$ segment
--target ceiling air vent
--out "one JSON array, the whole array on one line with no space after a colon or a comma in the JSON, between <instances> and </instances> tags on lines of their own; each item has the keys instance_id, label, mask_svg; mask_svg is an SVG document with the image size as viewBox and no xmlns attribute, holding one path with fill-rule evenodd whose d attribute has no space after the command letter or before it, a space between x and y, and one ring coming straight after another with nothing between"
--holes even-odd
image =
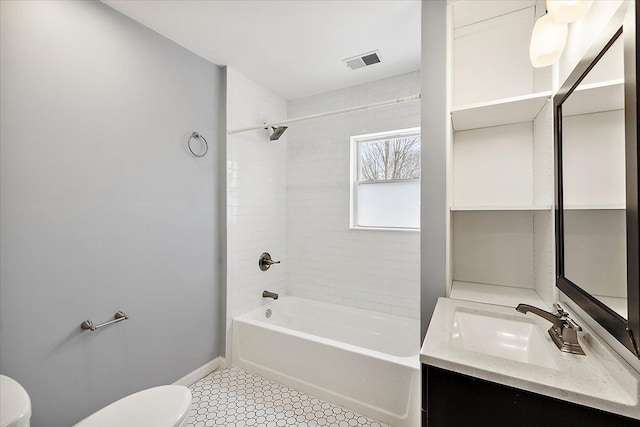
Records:
<instances>
[{"instance_id":1,"label":"ceiling air vent","mask_svg":"<svg viewBox=\"0 0 640 427\"><path fill-rule=\"evenodd\" d=\"M354 57L348 58L343 60L349 68L353 70L361 68L375 64L381 62L381 58L378 51L375 51L363 54Z\"/></svg>"}]
</instances>

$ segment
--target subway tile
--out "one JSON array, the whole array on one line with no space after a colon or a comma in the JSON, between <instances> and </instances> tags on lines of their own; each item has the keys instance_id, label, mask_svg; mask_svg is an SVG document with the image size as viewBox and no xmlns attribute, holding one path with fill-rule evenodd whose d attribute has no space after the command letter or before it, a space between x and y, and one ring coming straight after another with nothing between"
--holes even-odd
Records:
<instances>
[{"instance_id":1,"label":"subway tile","mask_svg":"<svg viewBox=\"0 0 640 427\"><path fill-rule=\"evenodd\" d=\"M262 135L243 134L242 145L231 147L228 165L233 190L228 192L233 208L230 212L229 248L234 248L230 261L239 264L240 270L229 269L233 280L228 294L239 310L248 310L261 303L260 286L271 286L297 296L418 318L419 262L419 234L390 232L354 231L348 229L349 204L350 135L418 126L420 122L420 109L406 104L369 111L298 123L287 131L287 142L276 148L265 143ZM317 113L331 109L373 102L412 94L420 89L420 72L416 72L288 102L284 110L291 117ZM257 251L268 247L275 257L276 248L285 260L277 275L261 276L259 271L247 273L243 269L257 269ZM247 122L259 104L272 110L284 107L254 86L248 84L244 91L255 91L262 99L252 107L252 96L244 97L242 103ZM265 183L274 189L268 193L260 190Z\"/></svg>"},{"instance_id":2,"label":"subway tile","mask_svg":"<svg viewBox=\"0 0 640 427\"><path fill-rule=\"evenodd\" d=\"M340 216L347 218L349 206L347 187L343 203L336 202L336 191L326 177L336 177L336 173L328 174L340 164L346 170L342 179L348 178L349 158L348 137L353 134L353 125L340 126L334 119L334 128L329 139L334 152L327 156L320 150L306 153L316 164L311 168L306 170L301 168L290 170L288 176L288 183L298 182L305 178L318 185L324 184L327 189L318 196L310 195L306 198L311 205L304 212L306 218L294 218L302 213L298 210L287 210L290 224L289 231L299 232L301 227L313 227L324 231L326 237L314 235L312 240L296 239L288 239L289 251L300 249L305 245L311 245L334 252L337 257L331 257L333 267L330 272L320 271L320 275L331 278L333 287L320 283L316 285L324 287L324 296L331 295L325 292L333 292L339 303L353 305L364 305L369 309L374 308L371 296L372 291L378 293L373 298L378 304L377 308L387 312L393 309L394 305L385 304L385 295L401 292L405 292L416 300L415 295L418 289L419 274L411 274L410 278L417 286L402 286L397 289L390 289L393 283L404 282L406 274L399 271L407 266L400 261L413 258L418 262L418 239L404 240L404 245L399 251L397 245L389 247L391 257L396 256L395 262L388 262L381 266L371 268L375 274L370 278L353 270L367 268L367 263L363 259L375 257L377 253L385 253L384 245L393 239L386 238L390 233L376 233L356 237L347 230L339 230L348 226L347 220L339 221ZM403 110L401 114L359 114L360 118L355 120L363 131L367 131L375 128L397 126L393 118L414 115L413 120L419 124L419 110ZM410 309L395 301L396 312L416 316ZM299 269L294 269L289 277L291 289L295 289L296 277L300 277ZM315 135L305 134L314 130L306 129L297 136L298 140L313 139ZM296 147L295 155L298 162L305 157L304 147ZM294 195L288 192L288 206L297 206ZM301 280L312 280L309 275L317 274L312 270ZM385 93L385 89L372 90L373 95ZM318 162L334 162L318 168ZM372 246L376 248L376 253L369 250ZM382 123L370 123L376 119ZM420 271L414 267L413 272Z\"/></svg>"}]
</instances>

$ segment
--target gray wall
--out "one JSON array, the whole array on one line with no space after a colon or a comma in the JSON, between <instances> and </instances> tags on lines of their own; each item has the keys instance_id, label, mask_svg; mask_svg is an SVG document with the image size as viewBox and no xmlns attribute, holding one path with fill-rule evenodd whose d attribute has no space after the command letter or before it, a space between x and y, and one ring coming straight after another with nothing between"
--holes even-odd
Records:
<instances>
[{"instance_id":1,"label":"gray wall","mask_svg":"<svg viewBox=\"0 0 640 427\"><path fill-rule=\"evenodd\" d=\"M447 246L446 242L447 218L446 182L447 172L446 135L447 130L446 83L446 0L422 0L422 9L422 141L421 210L421 335L424 339L438 297L445 297L446 287L446 258Z\"/></svg>"},{"instance_id":2,"label":"gray wall","mask_svg":"<svg viewBox=\"0 0 640 427\"><path fill-rule=\"evenodd\" d=\"M0 371L23 384L32 398L34 427L68 426L114 400L141 389L172 382L221 354L219 293L221 256L217 243L223 238L219 215L219 135L222 70L97 1L1 2L0 112ZM198 160L187 153L184 143L194 129L206 136L212 148L207 156ZM93 333L79 331L79 323L85 319L104 322L121 308L131 319Z\"/></svg>"}]
</instances>

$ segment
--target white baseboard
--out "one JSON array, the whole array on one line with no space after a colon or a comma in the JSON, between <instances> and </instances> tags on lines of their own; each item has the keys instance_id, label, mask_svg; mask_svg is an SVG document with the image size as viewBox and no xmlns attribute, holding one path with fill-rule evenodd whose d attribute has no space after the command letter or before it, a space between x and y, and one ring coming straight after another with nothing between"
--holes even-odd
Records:
<instances>
[{"instance_id":1,"label":"white baseboard","mask_svg":"<svg viewBox=\"0 0 640 427\"><path fill-rule=\"evenodd\" d=\"M173 383L173 384L178 385L182 385L188 387L217 369L225 366L225 359L222 357L217 357L217 358L196 369Z\"/></svg>"}]
</instances>

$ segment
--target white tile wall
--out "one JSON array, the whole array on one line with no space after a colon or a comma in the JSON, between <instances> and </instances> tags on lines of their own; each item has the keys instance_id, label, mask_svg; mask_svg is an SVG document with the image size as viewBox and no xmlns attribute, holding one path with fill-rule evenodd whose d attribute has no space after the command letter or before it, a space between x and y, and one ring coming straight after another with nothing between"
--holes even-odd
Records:
<instances>
[{"instance_id":1,"label":"white tile wall","mask_svg":"<svg viewBox=\"0 0 640 427\"><path fill-rule=\"evenodd\" d=\"M232 318L260 305L263 301L262 293L264 289L280 293L284 291L287 265L285 240L286 190L286 134L277 141L269 141L269 134L265 129L229 135L227 139L227 219L228 225L227 318L227 342L230 342L230 327ZM287 105L285 101L234 70L227 67L227 129L230 130L283 119L287 113ZM258 257L265 251L269 252L275 260L283 259L283 264L277 265L264 272L258 269Z\"/></svg>"},{"instance_id":2,"label":"white tile wall","mask_svg":"<svg viewBox=\"0 0 640 427\"><path fill-rule=\"evenodd\" d=\"M397 231L349 230L349 216L350 136L420 126L420 102L413 102L296 123L287 130L288 141L286 153L287 172L286 208L287 224L286 257L287 294L417 318L419 318L419 288L420 266L419 232ZM296 117L412 95L420 92L420 71L288 102L288 117Z\"/></svg>"}]
</instances>

